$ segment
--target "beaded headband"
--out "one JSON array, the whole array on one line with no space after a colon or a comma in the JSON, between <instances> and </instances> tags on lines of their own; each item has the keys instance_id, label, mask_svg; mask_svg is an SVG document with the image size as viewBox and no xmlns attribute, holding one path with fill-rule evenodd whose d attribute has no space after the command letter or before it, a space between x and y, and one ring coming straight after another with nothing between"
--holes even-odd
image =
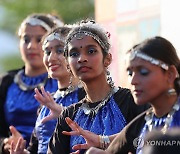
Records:
<instances>
[{"instance_id":1,"label":"beaded headband","mask_svg":"<svg viewBox=\"0 0 180 154\"><path fill-rule=\"evenodd\" d=\"M86 36L90 36L91 37L98 42L101 47L107 51L108 50L105 45L103 41L97 36L99 35L94 34L91 32L84 30L79 29L78 31L72 34L71 35L66 42L66 45L68 45L68 43L72 41L73 38L75 38L79 40L83 39L84 35Z\"/></svg>"},{"instance_id":2,"label":"beaded headband","mask_svg":"<svg viewBox=\"0 0 180 154\"><path fill-rule=\"evenodd\" d=\"M58 40L64 43L65 43L65 38L62 36L59 35L61 34L54 32L52 33L45 38L43 42L42 49L45 50L45 47L46 43L54 40Z\"/></svg>"},{"instance_id":3,"label":"beaded headband","mask_svg":"<svg viewBox=\"0 0 180 154\"><path fill-rule=\"evenodd\" d=\"M54 24L58 27L60 27L64 25L64 24L61 20L50 14L47 15L47 16L52 19L53 19Z\"/></svg>"},{"instance_id":4,"label":"beaded headband","mask_svg":"<svg viewBox=\"0 0 180 154\"><path fill-rule=\"evenodd\" d=\"M30 18L25 19L21 25L22 28L22 25L29 24L33 26L41 26L47 30L48 31L52 30L51 29L51 27L43 21L37 18L32 17L28 17ZM20 37L21 33L21 28L20 28L18 33Z\"/></svg>"},{"instance_id":5,"label":"beaded headband","mask_svg":"<svg viewBox=\"0 0 180 154\"><path fill-rule=\"evenodd\" d=\"M137 57L149 62L152 64L159 66L165 70L168 70L169 66L165 63L160 60L154 59L156 58L151 57L144 53L139 51L132 51L130 54L130 60L132 60L136 58Z\"/></svg>"}]
</instances>

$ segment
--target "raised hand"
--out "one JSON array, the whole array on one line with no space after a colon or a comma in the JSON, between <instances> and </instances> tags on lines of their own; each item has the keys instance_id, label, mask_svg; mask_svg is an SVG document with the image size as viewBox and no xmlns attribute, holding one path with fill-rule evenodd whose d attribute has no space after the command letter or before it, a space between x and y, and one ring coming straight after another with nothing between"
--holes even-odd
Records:
<instances>
[{"instance_id":1,"label":"raised hand","mask_svg":"<svg viewBox=\"0 0 180 154\"><path fill-rule=\"evenodd\" d=\"M65 119L67 123L72 130L71 132L63 131L62 133L66 135L80 135L85 139L86 143L84 144L78 144L74 146L73 145L73 150L88 149L91 147L99 147L100 145L100 141L99 136L87 130L82 129L77 123L73 121L68 117ZM78 152L77 150L76 152Z\"/></svg>"},{"instance_id":2,"label":"raised hand","mask_svg":"<svg viewBox=\"0 0 180 154\"><path fill-rule=\"evenodd\" d=\"M12 140L10 151L10 154L28 154L29 153L26 149L25 151L26 141L24 139L20 137L18 140L19 141L15 144Z\"/></svg>"},{"instance_id":3,"label":"raised hand","mask_svg":"<svg viewBox=\"0 0 180 154\"><path fill-rule=\"evenodd\" d=\"M18 132L14 126L10 126L9 128L11 133L13 134L10 136L11 137L5 139L4 142L4 151L8 152L9 151L10 151L11 144L13 141L15 145L18 141L20 137L21 139L22 137L22 135Z\"/></svg>"},{"instance_id":4,"label":"raised hand","mask_svg":"<svg viewBox=\"0 0 180 154\"><path fill-rule=\"evenodd\" d=\"M45 91L44 87L41 87L41 94L40 92L36 87L35 90L35 94L34 96L38 102L42 105L46 106L50 111L50 115L49 115L46 117L42 119L42 123L44 123L53 119L54 119L58 118L61 113L63 109L63 107L55 102L53 98L50 93Z\"/></svg>"}]
</instances>

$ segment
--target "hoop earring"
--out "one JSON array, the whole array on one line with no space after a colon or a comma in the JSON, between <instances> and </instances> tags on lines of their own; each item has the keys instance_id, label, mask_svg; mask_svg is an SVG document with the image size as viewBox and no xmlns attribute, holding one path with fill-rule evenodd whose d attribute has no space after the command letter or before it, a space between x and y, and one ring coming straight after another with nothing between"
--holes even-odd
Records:
<instances>
[{"instance_id":1,"label":"hoop earring","mask_svg":"<svg viewBox=\"0 0 180 154\"><path fill-rule=\"evenodd\" d=\"M172 96L177 95L176 90L174 88L170 88L169 90L168 88L167 94L168 92L168 96Z\"/></svg>"},{"instance_id":2,"label":"hoop earring","mask_svg":"<svg viewBox=\"0 0 180 154\"><path fill-rule=\"evenodd\" d=\"M114 85L114 83L110 74L110 72L107 67L106 73L107 77L107 81L111 88L112 88L116 87Z\"/></svg>"}]
</instances>

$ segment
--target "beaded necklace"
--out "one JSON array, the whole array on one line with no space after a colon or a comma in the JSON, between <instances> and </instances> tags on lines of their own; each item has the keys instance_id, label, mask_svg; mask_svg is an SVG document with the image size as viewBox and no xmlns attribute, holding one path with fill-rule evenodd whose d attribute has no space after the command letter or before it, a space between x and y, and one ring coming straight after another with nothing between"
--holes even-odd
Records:
<instances>
[{"instance_id":1,"label":"beaded necklace","mask_svg":"<svg viewBox=\"0 0 180 154\"><path fill-rule=\"evenodd\" d=\"M68 88L58 89L54 95L54 98L64 97L70 93L71 93L77 88L73 86L70 88L66 87Z\"/></svg>"},{"instance_id":2,"label":"beaded necklace","mask_svg":"<svg viewBox=\"0 0 180 154\"><path fill-rule=\"evenodd\" d=\"M90 102L88 98L87 99L87 94L85 97L82 101L83 101L83 102L80 108L83 110L86 115L91 115L89 114L96 115L100 108L102 108L108 101L113 94L117 92L119 88L115 87L114 87L112 88L111 89L107 96L102 100L100 102L96 107L92 108L89 107L89 103L87 102Z\"/></svg>"},{"instance_id":3,"label":"beaded necklace","mask_svg":"<svg viewBox=\"0 0 180 154\"><path fill-rule=\"evenodd\" d=\"M165 123L162 129L160 130L165 134L168 129L170 125L173 120L173 116L175 112L179 110L180 107L178 103L176 102L173 106L171 110L168 114L165 119ZM145 118L148 129L150 132L154 127L154 123L153 119L154 115L153 109L152 109L146 114Z\"/></svg>"},{"instance_id":4,"label":"beaded necklace","mask_svg":"<svg viewBox=\"0 0 180 154\"><path fill-rule=\"evenodd\" d=\"M40 87L45 85L48 79L48 77L47 77L41 82L35 85L27 85L27 84L23 82L21 78L22 78L22 73L23 75L24 70L20 70L15 76L14 78L14 82L18 85L21 90L25 91L34 90L34 88L40 88Z\"/></svg>"}]
</instances>

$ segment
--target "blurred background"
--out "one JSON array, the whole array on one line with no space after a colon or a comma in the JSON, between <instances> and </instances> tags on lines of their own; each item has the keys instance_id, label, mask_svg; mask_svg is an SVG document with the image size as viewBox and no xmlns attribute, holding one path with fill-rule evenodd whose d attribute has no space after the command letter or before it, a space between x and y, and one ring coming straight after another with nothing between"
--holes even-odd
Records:
<instances>
[{"instance_id":1,"label":"blurred background","mask_svg":"<svg viewBox=\"0 0 180 154\"><path fill-rule=\"evenodd\" d=\"M180 45L178 37L180 34L180 20L178 17L180 13L180 0L28 0L0 0L0 70L0 74L8 70L21 67L23 64L21 60L18 47L19 41L16 32L23 19L28 15L32 13L53 13L59 15L63 19L65 23L70 24L89 17L102 24L111 34L111 40L112 46L111 51L113 55L113 61L110 68L111 69L111 73L116 84L128 87L125 72L125 62L124 58L125 52L135 44L149 37L158 35L167 38L175 47L180 56Z\"/></svg>"}]
</instances>

